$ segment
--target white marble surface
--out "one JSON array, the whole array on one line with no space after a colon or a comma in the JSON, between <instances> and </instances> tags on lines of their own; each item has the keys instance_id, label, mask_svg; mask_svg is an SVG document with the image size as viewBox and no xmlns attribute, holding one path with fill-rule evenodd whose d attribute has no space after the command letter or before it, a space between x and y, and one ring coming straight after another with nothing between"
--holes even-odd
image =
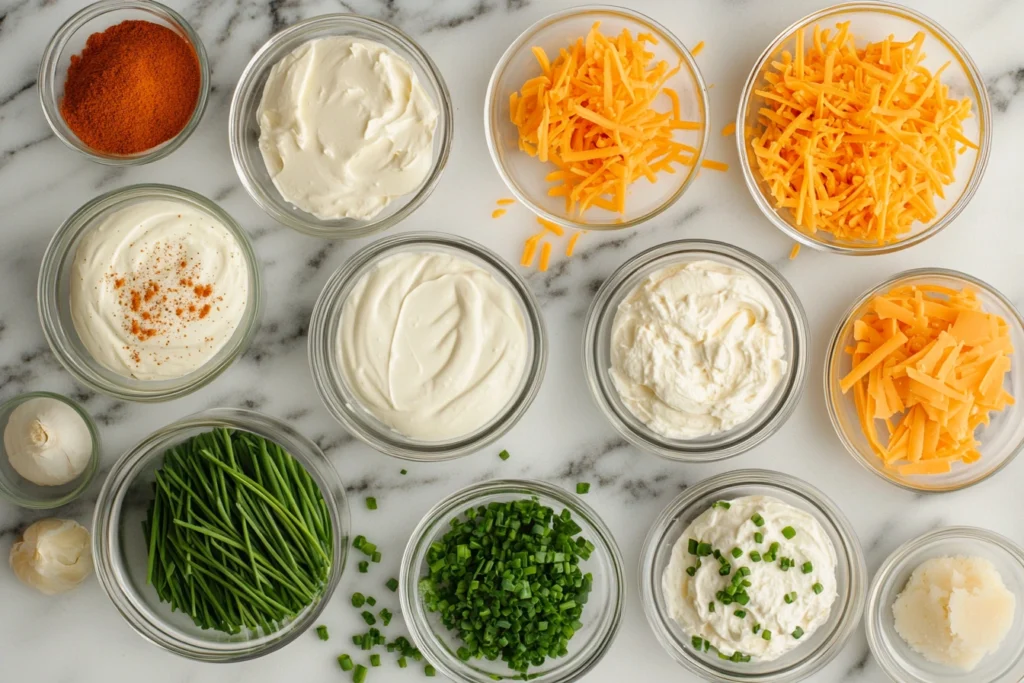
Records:
<instances>
[{"instance_id":1,"label":"white marble surface","mask_svg":"<svg viewBox=\"0 0 1024 683\"><path fill-rule=\"evenodd\" d=\"M498 222L488 217L496 198L507 194L487 155L482 128L483 92L499 53L529 24L569 2L540 0L289 0L169 1L198 29L212 58L214 87L205 117L193 137L169 158L138 169L113 170L93 164L64 147L51 133L40 112L35 81L40 51L53 32L85 0L0 0L0 371L0 400L34 388L66 392L83 401L100 423L104 441L103 473L126 447L173 419L210 406L247 406L284 418L319 441L351 489L356 533L371 533L385 553L382 568L368 577L350 572L322 618L335 636L325 645L308 633L279 653L243 665L217 666L186 662L145 643L121 620L94 580L65 598L45 598L26 589L0 563L0 680L41 682L172 681L203 683L346 680L334 661L358 621L347 599L353 589L387 594L378 584L397 571L399 555L414 524L436 500L472 481L501 476L538 477L569 487L585 480L594 483L588 498L610 524L628 564L628 599L619 636L588 682L693 680L656 645L642 613L636 586L636 559L648 524L681 489L712 474L743 467L766 467L802 476L828 493L853 520L872 572L895 546L936 526L957 522L988 527L1024 543L1024 499L1019 494L1024 462L1017 462L994 480L964 492L926 498L899 490L866 473L845 453L829 427L820 390L824 345L841 312L858 293L900 269L923 266L951 266L981 276L1024 305L1024 286L1018 264L1024 250L1019 221L1024 212L1024 48L1019 37L1024 5L1013 0L917 0L913 3L953 30L981 67L993 98L996 145L985 180L971 205L949 230L923 245L893 256L853 259L803 251L795 261L785 260L791 244L759 215L737 172L703 174L679 204L647 226L617 234L585 236L576 259L528 277L542 303L552 342L547 378L531 411L496 447L448 464L407 465L353 442L330 418L315 395L306 360L306 328L312 304L329 274L366 242L325 242L301 236L266 217L242 190L231 163L227 141L228 102L240 70L271 33L299 19L333 11L352 11L394 22L420 41L445 74L456 108L455 140L447 170L432 198L399 229L436 229L475 238L514 261L533 221L520 206ZM705 467L674 464L626 446L605 422L587 392L579 356L582 316L598 284L622 261L653 244L683 237L719 239L742 246L773 262L797 289L809 316L812 346L807 392L791 420L769 442L738 458ZM55 229L74 209L100 192L144 180L178 184L215 198L251 232L265 267L269 293L263 327L251 350L215 383L190 397L161 405L133 405L85 392L58 366L42 338L35 305L36 276L43 249ZM733 119L739 90L755 57L783 26L826 3L822 0L633 0L629 4L661 21L690 45L706 39L708 48L697 58L711 89L715 131ZM813 680L864 683L884 680L859 631L838 658ZM18 530L41 515L0 503L0 555L5 556ZM421 680L421 671L387 666L370 672L373 683ZM88 523L102 473L91 492L61 513ZM710 156L736 162L733 141L713 134ZM376 495L381 510L367 513L362 497ZM514 454L506 463L496 457L501 447Z\"/></svg>"}]
</instances>

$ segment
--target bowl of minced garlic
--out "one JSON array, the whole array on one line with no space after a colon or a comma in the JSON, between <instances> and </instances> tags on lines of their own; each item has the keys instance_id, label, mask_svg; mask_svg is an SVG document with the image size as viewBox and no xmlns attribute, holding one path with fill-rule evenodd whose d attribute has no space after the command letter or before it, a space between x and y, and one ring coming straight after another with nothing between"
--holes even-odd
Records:
<instances>
[{"instance_id":1,"label":"bowl of minced garlic","mask_svg":"<svg viewBox=\"0 0 1024 683\"><path fill-rule=\"evenodd\" d=\"M860 255L890 252L916 244L941 231L961 213L979 186L991 148L991 106L979 71L962 46L940 26L911 9L887 3L847 3L812 14L787 29L764 51L748 78L739 107L736 133L744 178L757 205L774 225L801 243L828 252Z\"/></svg>"}]
</instances>

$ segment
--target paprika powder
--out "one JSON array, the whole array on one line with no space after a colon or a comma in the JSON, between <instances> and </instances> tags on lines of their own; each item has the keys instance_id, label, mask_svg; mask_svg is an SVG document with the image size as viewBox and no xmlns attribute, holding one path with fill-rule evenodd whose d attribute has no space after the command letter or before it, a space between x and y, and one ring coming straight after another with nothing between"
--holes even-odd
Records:
<instances>
[{"instance_id":1,"label":"paprika powder","mask_svg":"<svg viewBox=\"0 0 1024 683\"><path fill-rule=\"evenodd\" d=\"M157 146L176 136L188 123L198 102L201 82L200 65L195 49L185 38L166 26L143 20L127 20L90 36L82 53L71 57L60 110L67 125L84 144L98 152L121 155L137 154Z\"/></svg>"}]
</instances>

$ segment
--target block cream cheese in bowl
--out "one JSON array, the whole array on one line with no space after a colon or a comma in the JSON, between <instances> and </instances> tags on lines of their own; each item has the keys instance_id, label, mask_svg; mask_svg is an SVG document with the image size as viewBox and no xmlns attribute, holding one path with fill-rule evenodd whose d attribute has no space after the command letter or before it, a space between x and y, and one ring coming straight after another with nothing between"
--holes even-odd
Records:
<instances>
[{"instance_id":1,"label":"block cream cheese in bowl","mask_svg":"<svg viewBox=\"0 0 1024 683\"><path fill-rule=\"evenodd\" d=\"M317 387L330 412L350 431L385 453L412 459L441 459L469 453L492 441L517 421L534 397L543 371L545 352L543 327L535 303L523 280L496 255L470 241L431 233L413 233L377 242L358 254L329 280L315 307L310 328L310 360Z\"/></svg>"},{"instance_id":2,"label":"block cream cheese in bowl","mask_svg":"<svg viewBox=\"0 0 1024 683\"><path fill-rule=\"evenodd\" d=\"M40 274L39 306L45 333L59 360L76 378L93 388L129 400L161 400L183 395L212 380L242 352L257 328L260 294L258 263L247 236L228 214L204 197L171 186L139 185L108 193L83 206L60 228L48 248Z\"/></svg>"}]
</instances>

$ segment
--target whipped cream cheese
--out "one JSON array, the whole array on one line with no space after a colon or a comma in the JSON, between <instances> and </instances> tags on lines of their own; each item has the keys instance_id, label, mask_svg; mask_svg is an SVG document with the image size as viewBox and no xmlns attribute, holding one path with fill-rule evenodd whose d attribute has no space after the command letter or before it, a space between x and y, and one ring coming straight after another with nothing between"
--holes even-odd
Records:
<instances>
[{"instance_id":1,"label":"whipped cream cheese","mask_svg":"<svg viewBox=\"0 0 1024 683\"><path fill-rule=\"evenodd\" d=\"M343 218L370 219L384 209L394 198L414 191L429 174L432 164L433 137L439 114L410 65L387 46L361 39L335 36L310 40L281 59L270 71L257 114L260 128L259 146L268 171L284 200L324 221Z\"/></svg>"},{"instance_id":2,"label":"whipped cream cheese","mask_svg":"<svg viewBox=\"0 0 1024 683\"><path fill-rule=\"evenodd\" d=\"M701 638L727 657L737 652L764 661L774 660L806 641L827 619L837 594L835 549L825 530L812 515L775 498L764 496L747 496L716 504L694 519L675 544L662 580L667 610L688 636ZM744 589L749 599L744 605L738 602L724 603L719 594L733 583L733 576L742 566L751 570L745 578L752 584ZM720 553L731 569L728 575L721 574L722 561L709 554L701 557L690 554L690 540L706 544ZM771 561L765 557L774 543L779 543L776 555ZM782 558L792 560L793 566L782 570ZM763 523L760 527L751 519L758 514ZM795 532L789 539L782 531L787 528ZM701 564L690 576L686 571L697 564ZM738 558L731 553L736 548L743 552ZM804 572L806 562L812 563L810 571ZM754 537L762 533L761 543Z\"/></svg>"},{"instance_id":3,"label":"whipped cream cheese","mask_svg":"<svg viewBox=\"0 0 1024 683\"><path fill-rule=\"evenodd\" d=\"M687 439L711 435L733 428L750 418L767 401L786 370L784 334L781 321L767 292L751 275L722 263L704 260L677 264L658 270L643 280L619 305L611 329L611 377L620 397L629 411L656 433L670 438Z\"/></svg>"},{"instance_id":4,"label":"whipped cream cheese","mask_svg":"<svg viewBox=\"0 0 1024 683\"><path fill-rule=\"evenodd\" d=\"M387 426L409 438L431 441L454 439L475 431L495 417L515 394L525 369L528 350L526 323L513 293L486 270L465 259L445 253L407 252L385 257L360 278L343 306L338 345L342 375L362 405Z\"/></svg>"},{"instance_id":5,"label":"whipped cream cheese","mask_svg":"<svg viewBox=\"0 0 1024 683\"><path fill-rule=\"evenodd\" d=\"M184 377L210 361L229 341L243 317L250 292L247 263L237 240L219 220L185 202L168 200L146 200L115 211L82 237L70 270L70 312L77 335L91 356L100 364L119 375L144 380L164 380Z\"/></svg>"}]
</instances>

